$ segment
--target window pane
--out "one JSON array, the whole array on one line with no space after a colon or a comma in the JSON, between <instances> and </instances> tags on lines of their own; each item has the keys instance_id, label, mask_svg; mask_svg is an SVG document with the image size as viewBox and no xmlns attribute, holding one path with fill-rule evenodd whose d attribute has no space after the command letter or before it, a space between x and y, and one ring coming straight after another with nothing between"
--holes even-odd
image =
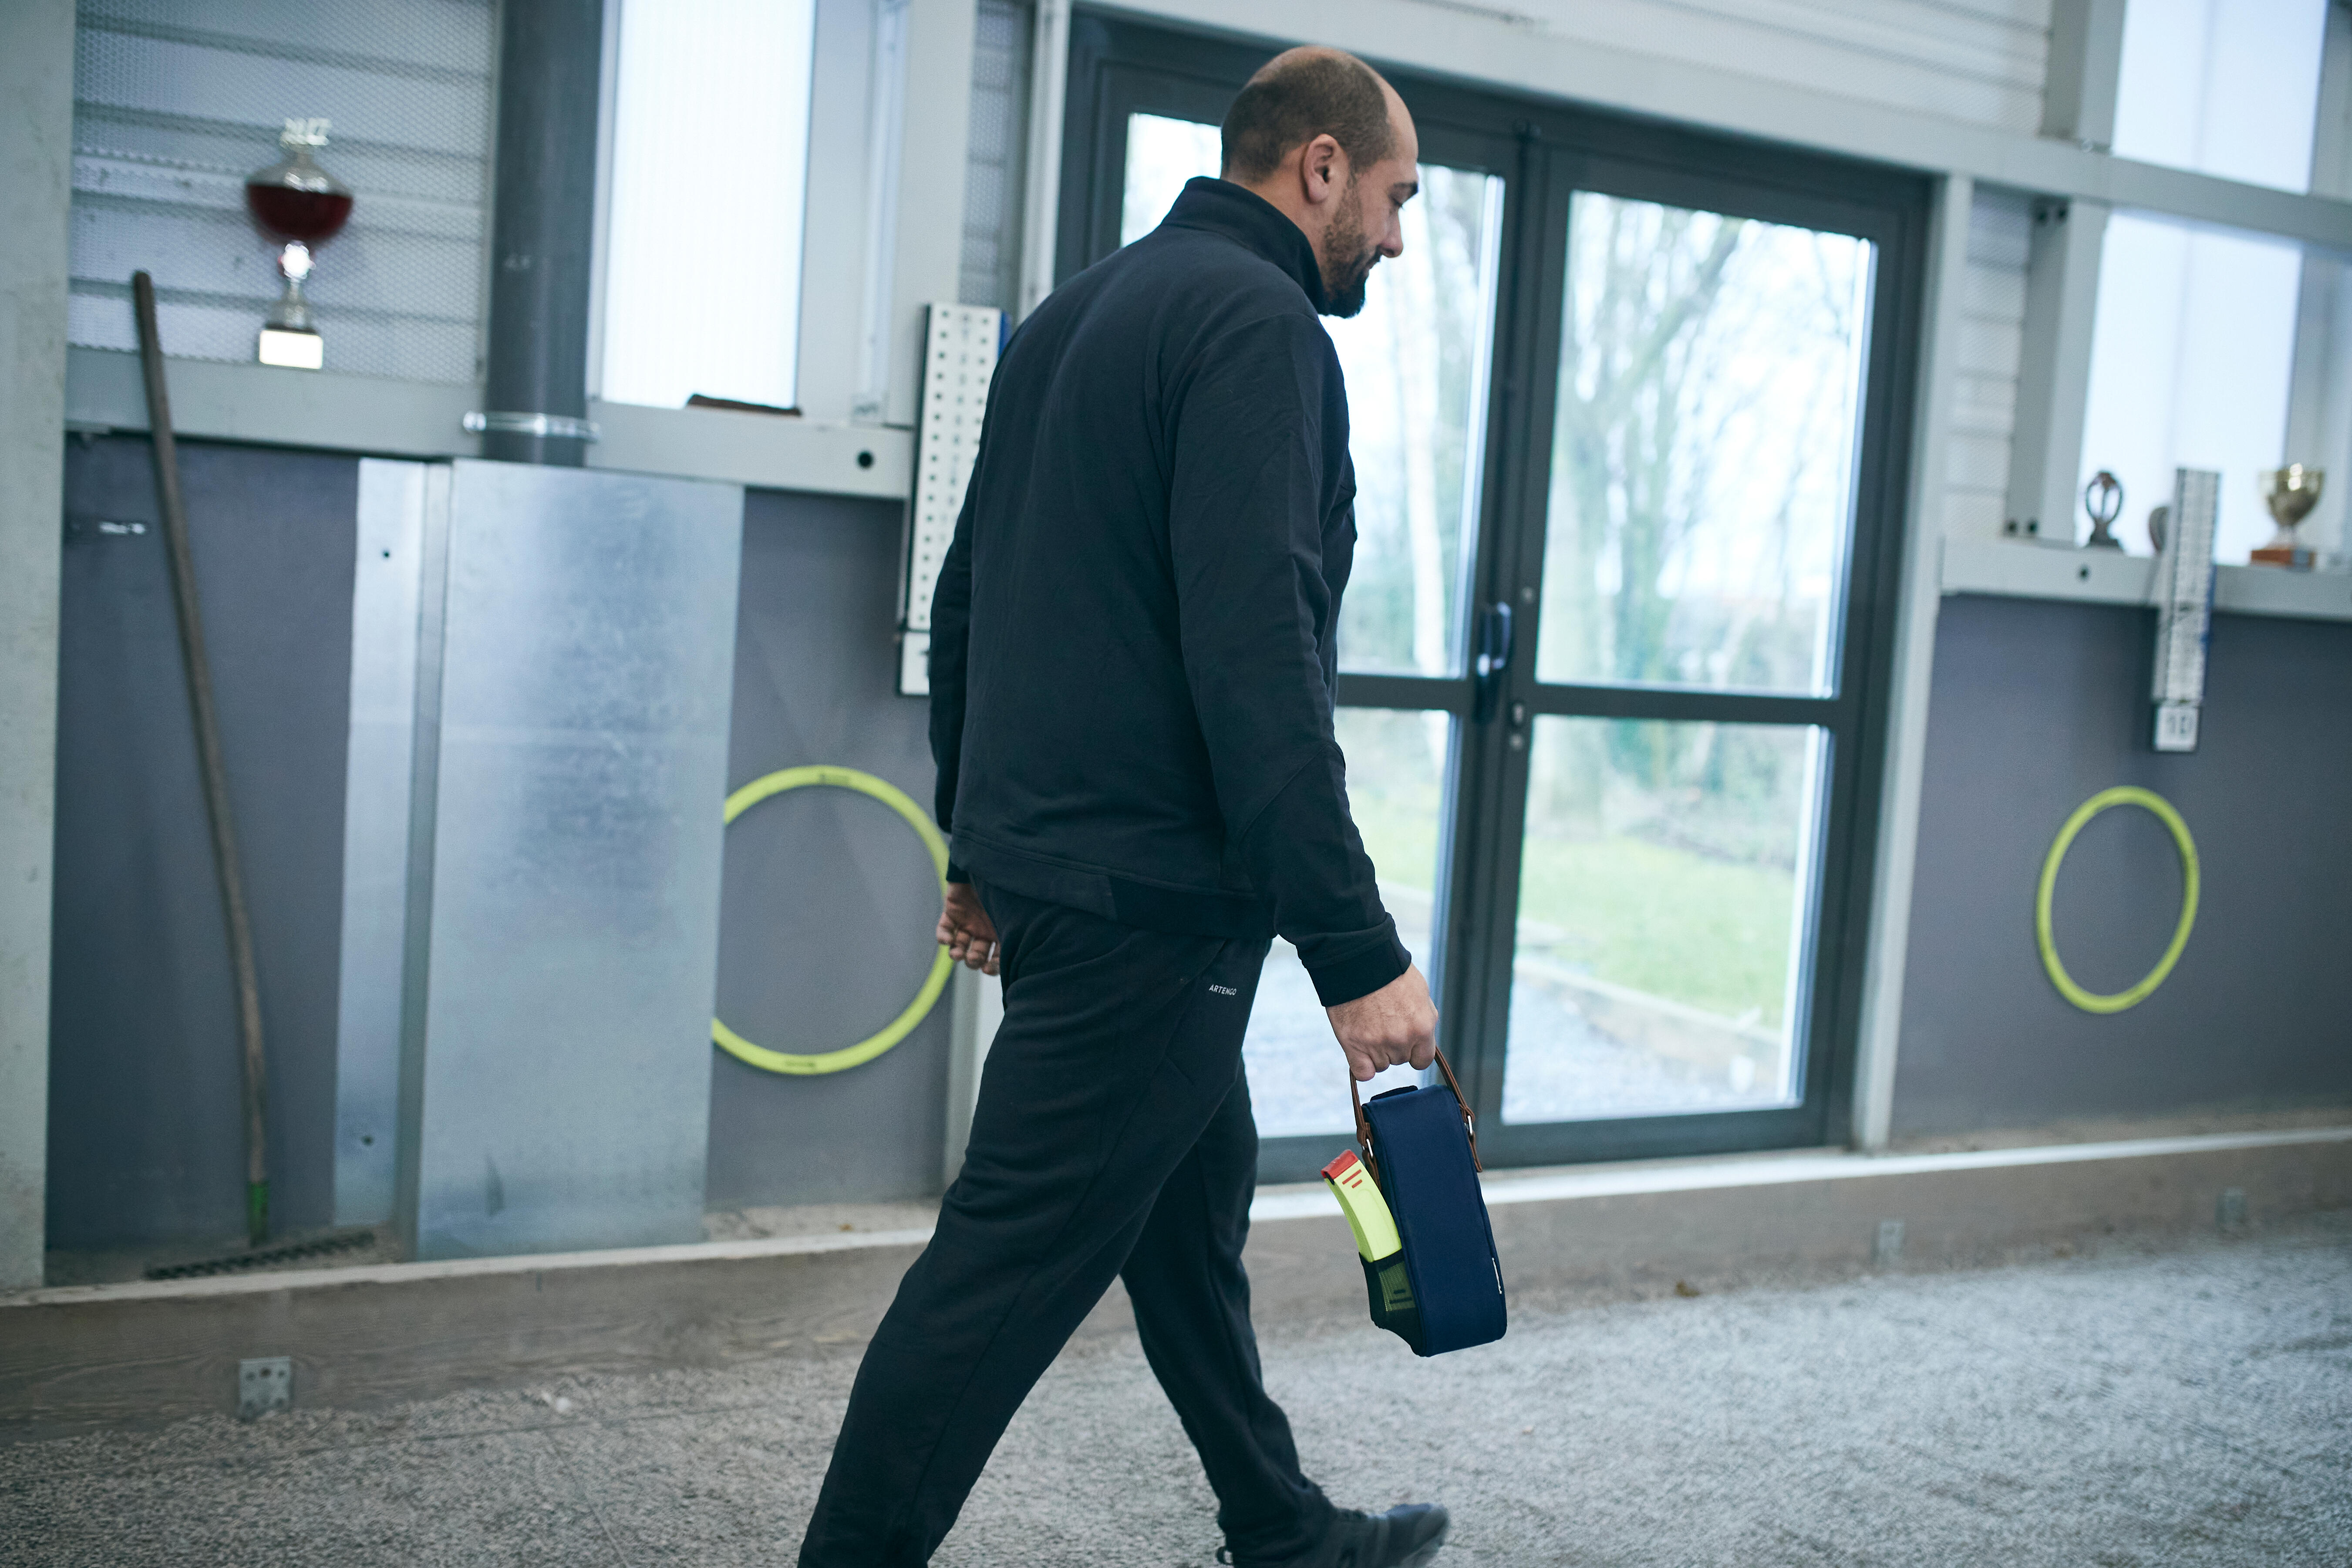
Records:
<instances>
[{"instance_id":1,"label":"window pane","mask_svg":"<svg viewBox=\"0 0 2352 1568\"><path fill-rule=\"evenodd\" d=\"M2332 454L2284 451L2304 258L2296 246L2255 236L2188 227L2119 213L2109 219L2103 247L2078 488L2104 468L2123 483L2126 511L2114 531L2128 551L2152 552L2147 517L2154 507L2168 504L2179 466L2217 470L2222 477L2214 552L2218 561L2242 563L2275 531L2257 489L2256 472L2294 461L2326 466ZM2088 520L2078 508L2074 523L2078 540L2089 536Z\"/></svg>"},{"instance_id":2,"label":"window pane","mask_svg":"<svg viewBox=\"0 0 2352 1568\"><path fill-rule=\"evenodd\" d=\"M1129 116L1121 212L1120 247L1131 244L1158 226L1190 178L1217 175L1222 160L1220 130L1217 126L1146 114Z\"/></svg>"},{"instance_id":3,"label":"window pane","mask_svg":"<svg viewBox=\"0 0 2352 1568\"><path fill-rule=\"evenodd\" d=\"M2328 0L2131 0L2126 9L2113 144L2116 155L2297 191L2308 189Z\"/></svg>"},{"instance_id":4,"label":"window pane","mask_svg":"<svg viewBox=\"0 0 2352 1568\"><path fill-rule=\"evenodd\" d=\"M698 394L788 407L794 400L814 8L811 0L632 0L622 12L619 35L609 227L606 236L600 395L604 400L676 407Z\"/></svg>"},{"instance_id":5,"label":"window pane","mask_svg":"<svg viewBox=\"0 0 2352 1568\"><path fill-rule=\"evenodd\" d=\"M1835 626L1850 525L1873 251L1856 238L1580 192L1571 205L1563 349L1550 476L1537 677L1543 681L1659 684L1824 695L1835 686Z\"/></svg>"},{"instance_id":6,"label":"window pane","mask_svg":"<svg viewBox=\"0 0 2352 1568\"><path fill-rule=\"evenodd\" d=\"M1378 872L1381 894L1416 963L1431 973L1430 944L1441 865L1444 793L1454 741L1448 714L1346 709L1337 714L1337 732L1348 763L1348 782L1352 812ZM1308 976L1291 945L1277 939L1265 964L1244 1047L1258 1130L1267 1137L1317 1132L1352 1133L1345 1061ZM1399 1068L1364 1087L1364 1097L1418 1080L1412 1069Z\"/></svg>"},{"instance_id":7,"label":"window pane","mask_svg":"<svg viewBox=\"0 0 2352 1568\"><path fill-rule=\"evenodd\" d=\"M1403 210L1403 255L1375 267L1362 311L1351 320L1326 319L1349 391L1359 538L1339 635L1340 664L1351 671L1452 676L1463 667L1462 606L1467 563L1475 535L1504 188L1498 177L1426 163L1421 167L1422 194ZM1217 127L1138 113L1129 117L1120 244L1131 243L1158 225L1188 178L1217 174L1222 157Z\"/></svg>"},{"instance_id":8,"label":"window pane","mask_svg":"<svg viewBox=\"0 0 2352 1568\"><path fill-rule=\"evenodd\" d=\"M1340 626L1339 661L1344 669L1450 677L1463 666L1462 609L1467 564L1476 529L1504 186L1500 178L1423 163L1421 195L1403 209L1403 253L1374 268L1363 310L1354 320L1327 320L1349 389L1359 540Z\"/></svg>"},{"instance_id":9,"label":"window pane","mask_svg":"<svg viewBox=\"0 0 2352 1568\"><path fill-rule=\"evenodd\" d=\"M1505 1120L1526 1122L1759 1108L1799 1100L1795 1017L1802 995L1815 837L1827 753L1826 732L1808 727L1538 717L1535 723L1504 1084Z\"/></svg>"}]
</instances>

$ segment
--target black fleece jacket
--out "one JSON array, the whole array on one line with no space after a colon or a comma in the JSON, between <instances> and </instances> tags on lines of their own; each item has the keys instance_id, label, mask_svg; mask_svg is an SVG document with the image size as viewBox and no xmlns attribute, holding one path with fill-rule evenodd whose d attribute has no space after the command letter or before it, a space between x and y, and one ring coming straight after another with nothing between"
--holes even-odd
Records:
<instances>
[{"instance_id":1,"label":"black fleece jacket","mask_svg":"<svg viewBox=\"0 0 2352 1568\"><path fill-rule=\"evenodd\" d=\"M1059 287L1013 334L995 373L975 469L933 602L930 679L939 821L951 832L955 874L1146 929L1234 937L1281 935L1295 943L1327 1006L1370 994L1409 965L1350 816L1333 721L1336 621L1356 542L1347 405L1339 363L1318 316L1325 297L1313 247L1285 215L1238 184L1193 179L1158 229Z\"/></svg>"}]
</instances>

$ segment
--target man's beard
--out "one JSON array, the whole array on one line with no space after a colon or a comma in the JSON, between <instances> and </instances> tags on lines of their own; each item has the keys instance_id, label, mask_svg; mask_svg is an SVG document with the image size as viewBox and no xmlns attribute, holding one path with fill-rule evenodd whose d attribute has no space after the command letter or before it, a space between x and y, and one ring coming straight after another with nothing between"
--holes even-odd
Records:
<instances>
[{"instance_id":1,"label":"man's beard","mask_svg":"<svg viewBox=\"0 0 2352 1568\"><path fill-rule=\"evenodd\" d=\"M1380 258L1379 249L1366 244L1362 218L1361 198L1355 177L1352 174L1327 231L1318 258L1326 297L1322 314L1342 319L1353 318L1364 308L1370 273Z\"/></svg>"}]
</instances>

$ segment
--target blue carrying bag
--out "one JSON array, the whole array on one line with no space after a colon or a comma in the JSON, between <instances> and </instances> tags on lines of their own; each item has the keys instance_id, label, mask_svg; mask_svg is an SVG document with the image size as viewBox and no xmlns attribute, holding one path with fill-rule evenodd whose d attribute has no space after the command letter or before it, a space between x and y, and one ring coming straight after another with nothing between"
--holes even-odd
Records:
<instances>
[{"instance_id":1,"label":"blue carrying bag","mask_svg":"<svg viewBox=\"0 0 2352 1568\"><path fill-rule=\"evenodd\" d=\"M1504 1284L1480 1182L1474 1119L1442 1051L1435 1058L1444 1082L1389 1091L1363 1103L1351 1079L1358 1139L1364 1161L1393 1218L1411 1297L1401 1311L1393 1281L1387 1289L1388 1310L1374 1266L1366 1268L1375 1321L1399 1333L1423 1357L1498 1341L1507 1328Z\"/></svg>"}]
</instances>

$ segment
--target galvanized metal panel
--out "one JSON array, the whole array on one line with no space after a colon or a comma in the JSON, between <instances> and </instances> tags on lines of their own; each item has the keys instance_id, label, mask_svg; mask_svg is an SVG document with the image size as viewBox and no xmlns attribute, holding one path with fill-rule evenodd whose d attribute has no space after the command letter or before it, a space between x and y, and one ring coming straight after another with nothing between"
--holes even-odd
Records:
<instances>
[{"instance_id":1,"label":"galvanized metal panel","mask_svg":"<svg viewBox=\"0 0 2352 1568\"><path fill-rule=\"evenodd\" d=\"M351 715L345 797L341 942L339 983L333 1215L337 1225L373 1225L391 1219L394 1205L402 989L424 523L428 485L446 491L446 467L373 458L360 464L352 611Z\"/></svg>"},{"instance_id":2,"label":"galvanized metal panel","mask_svg":"<svg viewBox=\"0 0 2352 1568\"><path fill-rule=\"evenodd\" d=\"M701 1234L724 789L743 497L735 486L461 460L454 466L434 762L430 910L415 1070L415 1155L407 1202L415 1256L431 1258L670 1242Z\"/></svg>"}]
</instances>

